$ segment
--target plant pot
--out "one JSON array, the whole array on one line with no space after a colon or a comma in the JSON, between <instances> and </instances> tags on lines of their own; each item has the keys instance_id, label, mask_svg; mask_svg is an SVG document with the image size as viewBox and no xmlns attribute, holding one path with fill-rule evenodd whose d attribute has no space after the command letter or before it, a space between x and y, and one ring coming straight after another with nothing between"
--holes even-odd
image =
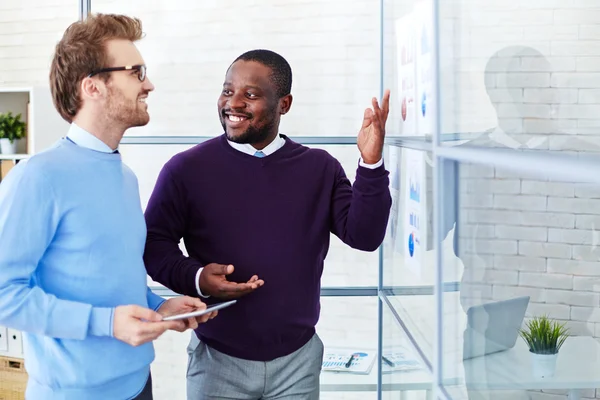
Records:
<instances>
[{"instance_id":1,"label":"plant pot","mask_svg":"<svg viewBox=\"0 0 600 400\"><path fill-rule=\"evenodd\" d=\"M17 153L17 149L18 141L16 140L11 143L9 139L0 139L0 153L3 154L15 154Z\"/></svg>"},{"instance_id":2,"label":"plant pot","mask_svg":"<svg viewBox=\"0 0 600 400\"><path fill-rule=\"evenodd\" d=\"M532 360L533 375L536 377L542 378L553 377L556 367L556 362L558 354L538 354L530 352Z\"/></svg>"}]
</instances>

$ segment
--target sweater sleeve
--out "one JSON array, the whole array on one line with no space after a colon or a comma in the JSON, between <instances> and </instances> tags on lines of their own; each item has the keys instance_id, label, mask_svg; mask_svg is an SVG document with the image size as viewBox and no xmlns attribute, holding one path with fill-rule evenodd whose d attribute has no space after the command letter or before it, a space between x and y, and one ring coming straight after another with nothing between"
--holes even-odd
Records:
<instances>
[{"instance_id":1,"label":"sweater sleeve","mask_svg":"<svg viewBox=\"0 0 600 400\"><path fill-rule=\"evenodd\" d=\"M199 296L196 287L196 274L202 266L200 262L184 255L180 249L179 244L186 230L187 212L187 204L185 194L181 185L177 180L176 176L172 174L167 163L163 168L160 173L156 184L145 211L145 215L147 227L147 238L144 259L147 271L151 278L177 293L195 297Z\"/></svg>"},{"instance_id":2,"label":"sweater sleeve","mask_svg":"<svg viewBox=\"0 0 600 400\"><path fill-rule=\"evenodd\" d=\"M331 231L345 243L355 249L366 251L374 251L380 246L384 239L391 207L391 195L389 189L389 174L384 165L371 169L362 166L358 166L355 183L351 185L341 165L336 160L335 179L331 202Z\"/></svg>"},{"instance_id":3,"label":"sweater sleeve","mask_svg":"<svg viewBox=\"0 0 600 400\"><path fill-rule=\"evenodd\" d=\"M167 300L162 297L156 294L149 288L147 288L147 299L149 308L155 311L157 311L162 305L162 304Z\"/></svg>"},{"instance_id":4,"label":"sweater sleeve","mask_svg":"<svg viewBox=\"0 0 600 400\"><path fill-rule=\"evenodd\" d=\"M60 222L60 212L54 192L40 168L27 165L30 161L23 161L12 170L0 185L0 324L23 331L61 339L85 339L88 335L103 336L112 336L113 308L94 307L88 304L60 299L43 291L34 281L34 274L52 241Z\"/></svg>"}]
</instances>

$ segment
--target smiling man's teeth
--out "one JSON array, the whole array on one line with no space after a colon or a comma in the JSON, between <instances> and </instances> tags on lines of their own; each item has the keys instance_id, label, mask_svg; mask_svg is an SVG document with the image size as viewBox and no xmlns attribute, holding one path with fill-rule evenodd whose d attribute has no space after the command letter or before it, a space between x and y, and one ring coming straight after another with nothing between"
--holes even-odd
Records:
<instances>
[{"instance_id":1,"label":"smiling man's teeth","mask_svg":"<svg viewBox=\"0 0 600 400\"><path fill-rule=\"evenodd\" d=\"M228 115L229 120L233 122L240 122L246 119L245 117L240 117L232 115Z\"/></svg>"},{"instance_id":2,"label":"smiling man's teeth","mask_svg":"<svg viewBox=\"0 0 600 400\"><path fill-rule=\"evenodd\" d=\"M146 103L146 98L141 98L140 97L139 102Z\"/></svg>"}]
</instances>

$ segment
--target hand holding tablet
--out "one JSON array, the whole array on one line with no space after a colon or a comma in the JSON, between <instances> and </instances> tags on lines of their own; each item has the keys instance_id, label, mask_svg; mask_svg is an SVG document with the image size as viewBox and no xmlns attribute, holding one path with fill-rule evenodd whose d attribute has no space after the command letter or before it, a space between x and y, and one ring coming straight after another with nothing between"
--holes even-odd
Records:
<instances>
[{"instance_id":1,"label":"hand holding tablet","mask_svg":"<svg viewBox=\"0 0 600 400\"><path fill-rule=\"evenodd\" d=\"M184 319L191 318L211 313L211 312L219 310L223 308L229 307L237 302L237 300L231 300L223 303L215 304L203 310L201 310L185 313L168 316L163 318L162 321L167 321Z\"/></svg>"}]
</instances>

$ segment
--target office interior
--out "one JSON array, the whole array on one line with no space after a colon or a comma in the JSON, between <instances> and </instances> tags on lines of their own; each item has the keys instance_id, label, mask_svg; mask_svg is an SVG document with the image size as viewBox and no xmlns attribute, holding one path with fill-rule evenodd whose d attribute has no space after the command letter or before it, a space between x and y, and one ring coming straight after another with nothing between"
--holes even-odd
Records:
<instances>
[{"instance_id":1,"label":"office interior","mask_svg":"<svg viewBox=\"0 0 600 400\"><path fill-rule=\"evenodd\" d=\"M321 399L517 399L550 400L600 398L600 232L600 161L600 0L453 0L257 0L249 1L127 0L0 0L0 112L24 112L32 122L27 140L21 142L17 154L0 154L0 172L48 146L67 129L54 113L48 92L48 73L53 47L69 24L91 12L120 13L141 18L146 35L138 45L156 89L147 99L152 121L146 126L129 130L119 147L125 161L138 176L143 207L147 202L161 167L175 154L222 132L215 108L226 68L240 54L252 48L267 48L281 53L292 65L294 104L282 121L282 132L308 146L325 149L339 159L353 182L359 156L355 141L365 108L386 89L391 89L391 109L388 121L384 161L389 172L393 205L386 237L378 252L353 251L333 235L322 279L321 318L316 328L328 353L361 352L373 357L365 373L321 371ZM152 369L155 399L184 399L189 333L168 333L155 342L156 356ZM542 316L567 328L569 334L556 356L539 361L520 332ZM155 292L167 296L175 294L150 281Z\"/></svg>"}]
</instances>

